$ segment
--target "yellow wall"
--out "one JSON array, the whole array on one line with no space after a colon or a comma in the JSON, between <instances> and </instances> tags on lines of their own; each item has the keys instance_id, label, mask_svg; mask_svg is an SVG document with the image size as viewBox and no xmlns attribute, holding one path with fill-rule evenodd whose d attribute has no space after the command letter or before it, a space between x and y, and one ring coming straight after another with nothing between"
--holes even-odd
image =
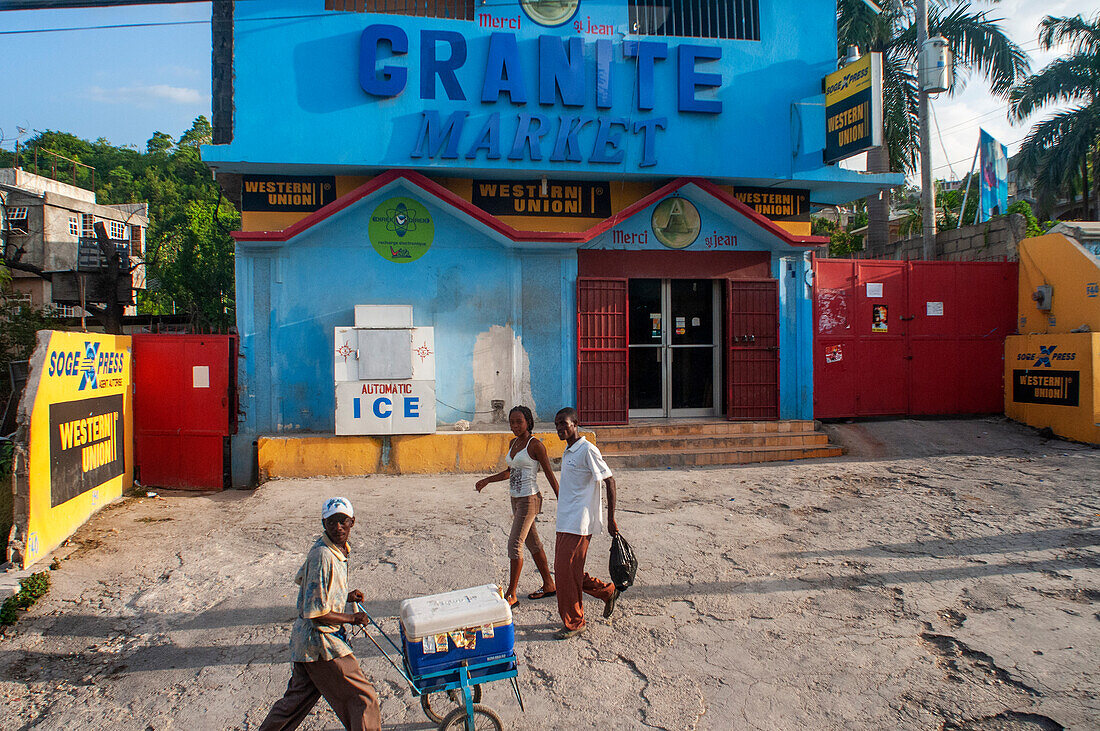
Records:
<instances>
[{"instance_id":1,"label":"yellow wall","mask_svg":"<svg viewBox=\"0 0 1100 731\"><path fill-rule=\"evenodd\" d=\"M1005 414L1011 418L1038 428L1048 427L1059 436L1086 443L1100 444L1100 333L1083 333L1009 336L1006 340L1005 361ZM1021 377L1036 379L1039 387L1050 387L1051 395L1056 396L1066 376L1057 374L1076 374L1078 385L1077 406L1020 402L1015 401L1017 385Z\"/></svg>"},{"instance_id":2,"label":"yellow wall","mask_svg":"<svg viewBox=\"0 0 1100 731\"><path fill-rule=\"evenodd\" d=\"M44 349L41 332L22 404L30 404L29 453L25 475L17 476L17 489L27 489L26 544L24 567L29 566L54 549L99 509L119 497L132 486L133 454L133 421L131 375L131 337L54 331L49 333ZM104 453L103 444L117 451L116 442L120 442L123 453L122 474L99 482L88 477L97 471L89 462ZM121 397L121 415L114 410L95 423L95 431L82 430L91 424L80 417L86 403L105 397ZM54 506L51 497L75 495ZM95 371L94 382L85 372L89 367ZM105 423L115 424L103 438ZM56 452L51 442L63 444ZM62 464L70 466L68 471L63 471Z\"/></svg>"},{"instance_id":3,"label":"yellow wall","mask_svg":"<svg viewBox=\"0 0 1100 731\"><path fill-rule=\"evenodd\" d=\"M382 441L381 437L316 435L296 437L261 437L258 442L258 458L261 480L276 478L305 478L326 475L471 473L491 474L503 469L505 452L513 435L509 432L442 432L429 435L392 436L388 465L382 463ZM561 458L565 445L554 433L535 433L546 447L551 459ZM594 440L594 432L582 432L590 441Z\"/></svg>"},{"instance_id":4,"label":"yellow wall","mask_svg":"<svg viewBox=\"0 0 1100 731\"><path fill-rule=\"evenodd\" d=\"M1019 243L1019 275L1018 332L1023 333L1066 333L1086 325L1092 332L1100 332L1100 261L1076 242L1058 233L1024 240ZM1031 296L1040 285L1051 285L1053 289L1053 306L1050 312L1040 311Z\"/></svg>"}]
</instances>

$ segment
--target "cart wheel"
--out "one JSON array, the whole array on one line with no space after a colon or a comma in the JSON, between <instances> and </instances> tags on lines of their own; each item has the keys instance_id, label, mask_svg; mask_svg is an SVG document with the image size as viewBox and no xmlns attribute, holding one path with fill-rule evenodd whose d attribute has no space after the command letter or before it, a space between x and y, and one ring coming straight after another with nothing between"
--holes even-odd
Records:
<instances>
[{"instance_id":1,"label":"cart wheel","mask_svg":"<svg viewBox=\"0 0 1100 731\"><path fill-rule=\"evenodd\" d=\"M427 717L436 723L443 723L445 717L449 715L454 709L463 707L462 693L458 690L449 690L421 694L421 703L422 709ZM471 690L473 703L480 703L482 696L481 685L474 685Z\"/></svg>"},{"instance_id":2,"label":"cart wheel","mask_svg":"<svg viewBox=\"0 0 1100 731\"><path fill-rule=\"evenodd\" d=\"M455 708L442 722L439 727L440 731L503 731L502 721L494 711L487 707L476 704L473 708L473 727L467 724L466 708L461 707Z\"/></svg>"}]
</instances>

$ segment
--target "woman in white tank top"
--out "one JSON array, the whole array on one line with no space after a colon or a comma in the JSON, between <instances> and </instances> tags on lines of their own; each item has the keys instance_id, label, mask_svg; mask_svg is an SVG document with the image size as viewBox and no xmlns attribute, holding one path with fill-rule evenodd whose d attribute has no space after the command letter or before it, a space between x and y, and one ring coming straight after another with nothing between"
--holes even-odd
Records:
<instances>
[{"instance_id":1,"label":"woman in white tank top","mask_svg":"<svg viewBox=\"0 0 1100 731\"><path fill-rule=\"evenodd\" d=\"M509 425L515 437L510 443L505 459L508 467L499 473L478 481L474 488L479 492L490 483L508 480L513 519L508 545L510 564L509 586L504 598L512 608L519 603L516 595L523 562L522 546L526 543L544 582L539 590L528 595L533 600L556 595L556 587L550 571L548 559L539 538L535 523L542 506L542 497L537 481L540 465L556 495L558 486L545 446L532 436L534 421L532 412L526 406L516 406L509 412Z\"/></svg>"}]
</instances>

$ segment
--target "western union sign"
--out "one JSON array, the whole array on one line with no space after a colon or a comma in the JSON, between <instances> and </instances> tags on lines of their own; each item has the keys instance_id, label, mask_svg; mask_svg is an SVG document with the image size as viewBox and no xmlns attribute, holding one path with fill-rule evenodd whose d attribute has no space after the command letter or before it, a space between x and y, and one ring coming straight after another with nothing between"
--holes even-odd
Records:
<instances>
[{"instance_id":1,"label":"western union sign","mask_svg":"<svg viewBox=\"0 0 1100 731\"><path fill-rule=\"evenodd\" d=\"M132 487L133 453L133 426L131 364L132 345L130 337L75 332L39 331L29 377L20 403L19 416L21 457L16 462L13 491L16 496L13 522L23 543L21 561L25 568L53 550L94 513Z\"/></svg>"},{"instance_id":2,"label":"western union sign","mask_svg":"<svg viewBox=\"0 0 1100 731\"><path fill-rule=\"evenodd\" d=\"M808 189L788 189L745 187L735 187L733 193L736 198L770 220L810 222L810 194Z\"/></svg>"},{"instance_id":3,"label":"western union sign","mask_svg":"<svg viewBox=\"0 0 1100 731\"><path fill-rule=\"evenodd\" d=\"M335 177L271 175L244 175L242 181L242 211L314 212L336 199Z\"/></svg>"},{"instance_id":4,"label":"western union sign","mask_svg":"<svg viewBox=\"0 0 1100 731\"><path fill-rule=\"evenodd\" d=\"M825 77L826 144L824 154L824 162L831 164L882 144L882 87L881 56L877 52L865 55L855 62Z\"/></svg>"},{"instance_id":5,"label":"western union sign","mask_svg":"<svg viewBox=\"0 0 1100 731\"><path fill-rule=\"evenodd\" d=\"M606 218L612 214L609 185L605 182L575 181L553 181L543 185L538 181L483 180L474 182L472 202L486 212L498 216L524 216Z\"/></svg>"}]
</instances>

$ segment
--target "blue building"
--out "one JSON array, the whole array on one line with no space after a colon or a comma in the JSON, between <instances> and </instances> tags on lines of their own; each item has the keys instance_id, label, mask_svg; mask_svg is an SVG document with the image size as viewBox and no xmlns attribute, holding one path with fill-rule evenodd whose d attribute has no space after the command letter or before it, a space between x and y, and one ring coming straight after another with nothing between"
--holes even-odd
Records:
<instances>
[{"instance_id":1,"label":"blue building","mask_svg":"<svg viewBox=\"0 0 1100 731\"><path fill-rule=\"evenodd\" d=\"M347 1L270 0L235 4L231 142L203 147L203 157L244 211L237 239L237 319L244 358L239 378L243 412L237 456L260 434L334 431L333 328L351 324L355 304L411 304L415 326L435 327L437 419L442 422L487 420L495 401L529 404L541 419L575 403L585 423L622 423L633 417L722 416L738 419L813 418L810 254L828 240L810 235L809 206L845 203L899 183L899 176L865 174L824 164L825 120L821 79L837 68L835 3L815 0L718 0L706 3L646 0Z\"/></svg>"}]
</instances>

